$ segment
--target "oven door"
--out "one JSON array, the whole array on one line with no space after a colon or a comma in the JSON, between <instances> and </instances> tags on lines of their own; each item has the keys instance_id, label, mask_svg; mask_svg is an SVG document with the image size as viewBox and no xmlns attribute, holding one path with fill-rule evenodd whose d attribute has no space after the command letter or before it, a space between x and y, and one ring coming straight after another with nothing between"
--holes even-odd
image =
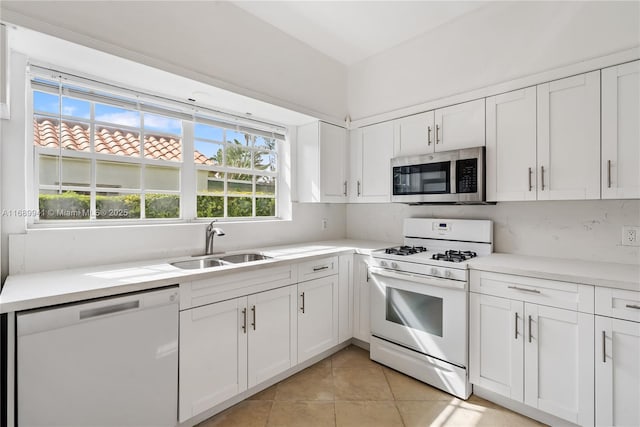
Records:
<instances>
[{"instance_id":1,"label":"oven door","mask_svg":"<svg viewBox=\"0 0 640 427\"><path fill-rule=\"evenodd\" d=\"M467 287L465 282L404 273L371 267L370 272L373 282L371 290L371 305L370 310L372 335L390 341L462 367L467 367Z\"/></svg>"}]
</instances>

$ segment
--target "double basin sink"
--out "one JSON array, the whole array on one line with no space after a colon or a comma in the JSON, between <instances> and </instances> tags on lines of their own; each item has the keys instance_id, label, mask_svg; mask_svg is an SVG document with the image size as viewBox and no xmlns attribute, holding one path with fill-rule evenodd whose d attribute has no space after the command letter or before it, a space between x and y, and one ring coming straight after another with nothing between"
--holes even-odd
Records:
<instances>
[{"instance_id":1,"label":"double basin sink","mask_svg":"<svg viewBox=\"0 0 640 427\"><path fill-rule=\"evenodd\" d=\"M257 253L239 253L230 255L222 256L208 257L190 260L180 261L169 263L174 266L183 269L202 269L227 265L236 264L269 259L272 257Z\"/></svg>"}]
</instances>

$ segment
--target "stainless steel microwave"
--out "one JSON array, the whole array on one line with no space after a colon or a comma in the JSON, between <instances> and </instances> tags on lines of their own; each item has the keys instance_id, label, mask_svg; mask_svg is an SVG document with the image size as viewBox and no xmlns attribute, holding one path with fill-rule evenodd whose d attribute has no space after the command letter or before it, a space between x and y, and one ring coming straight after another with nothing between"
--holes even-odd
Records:
<instances>
[{"instance_id":1,"label":"stainless steel microwave","mask_svg":"<svg viewBox=\"0 0 640 427\"><path fill-rule=\"evenodd\" d=\"M480 204L485 202L485 147L470 148L423 155L395 158L391 160L392 175L392 202L415 204L442 203Z\"/></svg>"}]
</instances>

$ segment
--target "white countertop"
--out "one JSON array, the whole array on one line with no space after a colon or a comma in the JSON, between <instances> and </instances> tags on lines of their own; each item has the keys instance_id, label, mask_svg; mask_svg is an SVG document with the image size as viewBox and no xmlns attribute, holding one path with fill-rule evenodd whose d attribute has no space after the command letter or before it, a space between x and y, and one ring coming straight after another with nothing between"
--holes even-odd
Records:
<instances>
[{"instance_id":1,"label":"white countertop","mask_svg":"<svg viewBox=\"0 0 640 427\"><path fill-rule=\"evenodd\" d=\"M0 296L0 313L19 311L149 289L200 279L271 266L275 264L295 261L307 258L350 252L368 254L373 250L398 245L396 243L350 240L339 240L286 245L274 247L251 249L236 252L259 252L272 257L272 259L241 264L228 265L200 270L187 270L172 266L168 263L186 259L190 257L158 260L151 260L64 270L8 276Z\"/></svg>"},{"instance_id":2,"label":"white countertop","mask_svg":"<svg viewBox=\"0 0 640 427\"><path fill-rule=\"evenodd\" d=\"M487 256L479 257L469 261L470 269L510 274L562 281L586 284L623 289L627 290L640 291L640 265L625 264L554 258L496 253Z\"/></svg>"}]
</instances>

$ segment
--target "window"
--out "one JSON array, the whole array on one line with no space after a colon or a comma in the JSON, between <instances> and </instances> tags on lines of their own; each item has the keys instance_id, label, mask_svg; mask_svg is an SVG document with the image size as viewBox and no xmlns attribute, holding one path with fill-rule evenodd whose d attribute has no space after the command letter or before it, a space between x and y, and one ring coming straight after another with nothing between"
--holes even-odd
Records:
<instances>
[{"instance_id":1,"label":"window","mask_svg":"<svg viewBox=\"0 0 640 427\"><path fill-rule=\"evenodd\" d=\"M198 122L195 126L195 160L197 175L197 217L276 217L277 163L277 140L268 137Z\"/></svg>"},{"instance_id":2,"label":"window","mask_svg":"<svg viewBox=\"0 0 640 427\"><path fill-rule=\"evenodd\" d=\"M38 76L32 78L34 173L34 205L37 209L39 222L67 222L71 220L100 223L117 220L139 221L144 220L206 218L276 218L279 174L277 162L279 145L284 136L271 131L229 124L190 105L175 110L154 104L134 93L129 96L121 96L122 90L109 93L101 84L98 89L61 78L56 81ZM195 203L184 203L183 194L195 195ZM193 159L193 166L185 167L185 159Z\"/></svg>"}]
</instances>

